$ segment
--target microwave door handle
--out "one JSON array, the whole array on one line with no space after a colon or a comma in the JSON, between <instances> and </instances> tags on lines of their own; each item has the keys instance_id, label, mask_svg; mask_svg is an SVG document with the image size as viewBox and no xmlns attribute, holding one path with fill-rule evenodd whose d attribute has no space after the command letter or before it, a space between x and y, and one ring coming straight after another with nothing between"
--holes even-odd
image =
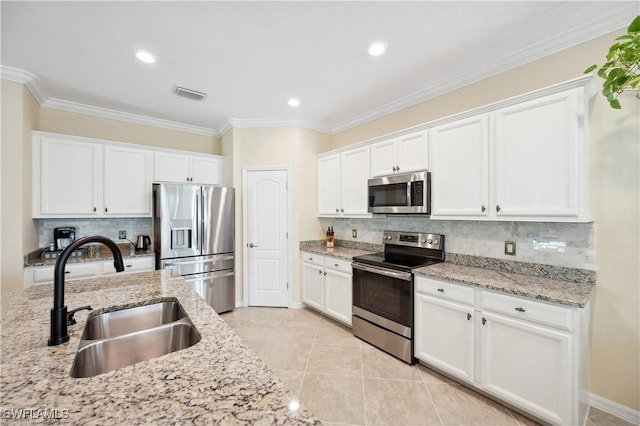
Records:
<instances>
[{"instance_id":1,"label":"microwave door handle","mask_svg":"<svg viewBox=\"0 0 640 426\"><path fill-rule=\"evenodd\" d=\"M410 207L412 206L412 183L411 181L407 183L407 206Z\"/></svg>"}]
</instances>

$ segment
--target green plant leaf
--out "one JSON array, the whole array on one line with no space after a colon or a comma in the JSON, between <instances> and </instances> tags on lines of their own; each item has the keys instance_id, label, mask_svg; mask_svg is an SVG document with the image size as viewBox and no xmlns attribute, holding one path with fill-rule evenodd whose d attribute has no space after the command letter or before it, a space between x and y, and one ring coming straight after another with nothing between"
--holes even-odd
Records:
<instances>
[{"instance_id":1,"label":"green plant leaf","mask_svg":"<svg viewBox=\"0 0 640 426\"><path fill-rule=\"evenodd\" d=\"M621 107L620 102L616 99L609 101L611 107L615 109L621 109Z\"/></svg>"},{"instance_id":2,"label":"green plant leaf","mask_svg":"<svg viewBox=\"0 0 640 426\"><path fill-rule=\"evenodd\" d=\"M628 28L627 32L631 34L640 32L640 15L634 19Z\"/></svg>"},{"instance_id":3,"label":"green plant leaf","mask_svg":"<svg viewBox=\"0 0 640 426\"><path fill-rule=\"evenodd\" d=\"M633 77L628 80L627 83L628 86L634 88L638 86L639 83L640 85L640 75Z\"/></svg>"},{"instance_id":4,"label":"green plant leaf","mask_svg":"<svg viewBox=\"0 0 640 426\"><path fill-rule=\"evenodd\" d=\"M627 35L623 35L616 38L615 40L626 40L633 39L633 36L629 34L625 34Z\"/></svg>"},{"instance_id":5,"label":"green plant leaf","mask_svg":"<svg viewBox=\"0 0 640 426\"><path fill-rule=\"evenodd\" d=\"M586 74L591 72L597 68L597 65L595 64L587 68L584 72Z\"/></svg>"}]
</instances>

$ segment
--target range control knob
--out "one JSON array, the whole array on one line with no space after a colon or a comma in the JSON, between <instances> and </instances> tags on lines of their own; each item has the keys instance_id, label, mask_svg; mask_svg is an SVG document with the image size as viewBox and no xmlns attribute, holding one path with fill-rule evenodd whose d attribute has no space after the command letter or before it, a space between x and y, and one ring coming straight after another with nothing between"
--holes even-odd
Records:
<instances>
[{"instance_id":1,"label":"range control knob","mask_svg":"<svg viewBox=\"0 0 640 426\"><path fill-rule=\"evenodd\" d=\"M432 244L433 239L432 241L432 239L428 239L427 242L428 244Z\"/></svg>"},{"instance_id":2,"label":"range control knob","mask_svg":"<svg viewBox=\"0 0 640 426\"><path fill-rule=\"evenodd\" d=\"M392 238L392 236L390 235L386 235L385 238L387 240L391 240Z\"/></svg>"},{"instance_id":3,"label":"range control knob","mask_svg":"<svg viewBox=\"0 0 640 426\"><path fill-rule=\"evenodd\" d=\"M435 239L437 240L433 240L433 244L436 245L438 245L439 241L440 240Z\"/></svg>"},{"instance_id":4,"label":"range control knob","mask_svg":"<svg viewBox=\"0 0 640 426\"><path fill-rule=\"evenodd\" d=\"M426 239L422 239L421 241L423 244L427 242L427 240Z\"/></svg>"}]
</instances>

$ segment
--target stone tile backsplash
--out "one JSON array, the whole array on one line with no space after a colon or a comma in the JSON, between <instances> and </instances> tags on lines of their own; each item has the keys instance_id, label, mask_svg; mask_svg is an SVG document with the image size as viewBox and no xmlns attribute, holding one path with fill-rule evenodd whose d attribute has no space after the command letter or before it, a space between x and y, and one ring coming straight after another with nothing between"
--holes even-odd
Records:
<instances>
[{"instance_id":1,"label":"stone tile backsplash","mask_svg":"<svg viewBox=\"0 0 640 426\"><path fill-rule=\"evenodd\" d=\"M445 251L460 254L551 265L592 270L596 269L595 254L594 223L558 223L475 221L432 220L428 218L415 216L376 216L372 218L355 219L331 218L319 218L323 230L332 225L336 239L381 244L383 230L428 232L446 235ZM515 241L517 247L515 256L504 255L504 241ZM358 237L352 239L352 229L356 229Z\"/></svg>"},{"instance_id":2,"label":"stone tile backsplash","mask_svg":"<svg viewBox=\"0 0 640 426\"><path fill-rule=\"evenodd\" d=\"M53 232L56 227L72 226L76 227L76 238L92 235L102 235L119 242L119 231L124 229L127 233L127 239L134 241L137 235L151 235L152 225L152 218L97 218L95 219L42 219L38 220L39 247L43 248L54 242Z\"/></svg>"}]
</instances>

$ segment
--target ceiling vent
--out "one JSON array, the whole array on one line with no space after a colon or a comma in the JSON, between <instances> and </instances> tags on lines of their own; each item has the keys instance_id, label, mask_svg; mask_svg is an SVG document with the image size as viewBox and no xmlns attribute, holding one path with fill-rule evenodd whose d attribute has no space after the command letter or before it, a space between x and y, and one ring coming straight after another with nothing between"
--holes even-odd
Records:
<instances>
[{"instance_id":1,"label":"ceiling vent","mask_svg":"<svg viewBox=\"0 0 640 426\"><path fill-rule=\"evenodd\" d=\"M174 93L177 95L191 100L200 101L204 100L208 95L205 93L186 88L177 86Z\"/></svg>"}]
</instances>

